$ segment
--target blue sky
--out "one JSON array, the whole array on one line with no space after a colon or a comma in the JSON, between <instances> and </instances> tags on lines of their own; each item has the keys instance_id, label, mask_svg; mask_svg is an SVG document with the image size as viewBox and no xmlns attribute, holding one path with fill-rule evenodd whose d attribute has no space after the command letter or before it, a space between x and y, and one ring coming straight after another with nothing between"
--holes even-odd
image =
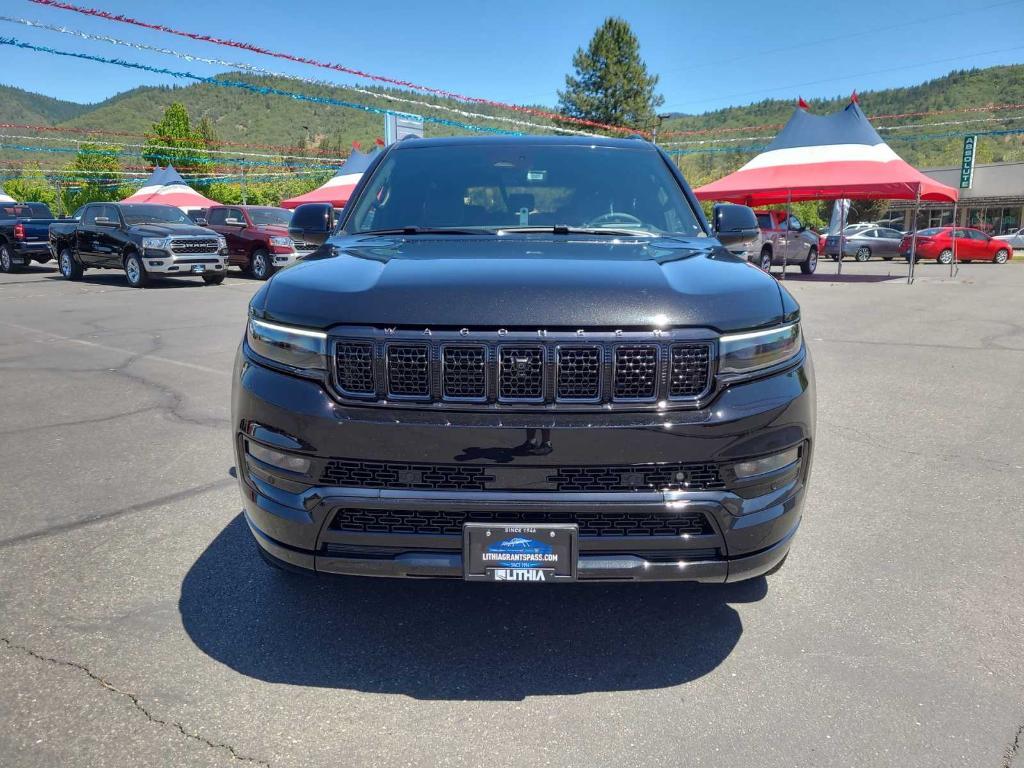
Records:
<instances>
[{"instance_id":1,"label":"blue sky","mask_svg":"<svg viewBox=\"0 0 1024 768\"><path fill-rule=\"evenodd\" d=\"M187 30L255 43L270 48L450 90L509 102L554 104L573 55L607 15L621 15L633 25L649 68L660 76L666 111L697 112L769 98L819 97L918 83L957 69L1024 62L1024 0L933 0L925 4L873 0L839 3L803 0L770 4L751 0L683 1L528 0L494 3L391 0L380 4L344 4L327 0L220 0L215 2L134 0L76 0L81 4ZM80 62L4 46L0 48L0 82L75 101L92 102L139 85L181 82L172 78L99 63ZM357 81L344 75L36 5L24 0L2 0L0 13L221 59L247 62L271 69L344 83ZM39 30L2 22L0 35L34 43L208 75L219 68Z\"/></svg>"}]
</instances>

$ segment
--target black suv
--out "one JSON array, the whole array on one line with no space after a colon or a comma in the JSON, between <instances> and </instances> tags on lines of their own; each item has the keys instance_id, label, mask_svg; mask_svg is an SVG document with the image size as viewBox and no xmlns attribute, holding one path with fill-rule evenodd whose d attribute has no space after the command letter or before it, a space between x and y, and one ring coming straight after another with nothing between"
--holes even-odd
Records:
<instances>
[{"instance_id":1,"label":"black suv","mask_svg":"<svg viewBox=\"0 0 1024 768\"><path fill-rule=\"evenodd\" d=\"M366 172L337 223L329 207L300 207L293 220L292 237L322 244L314 255L273 277L254 297L233 378L233 430L245 516L263 555L273 564L330 573L507 581L652 580L734 581L778 569L799 526L811 463L815 421L813 372L801 333L798 304L777 281L722 246L756 235L756 220L748 207L721 206L710 227L682 175L662 151L641 139L517 137L406 140L389 147Z\"/></svg>"}]
</instances>

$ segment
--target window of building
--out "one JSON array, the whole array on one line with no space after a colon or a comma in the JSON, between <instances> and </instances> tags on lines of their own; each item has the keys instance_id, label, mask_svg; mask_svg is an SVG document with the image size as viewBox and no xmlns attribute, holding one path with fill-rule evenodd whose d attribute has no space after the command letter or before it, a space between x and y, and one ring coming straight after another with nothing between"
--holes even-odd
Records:
<instances>
[{"instance_id":1,"label":"window of building","mask_svg":"<svg viewBox=\"0 0 1024 768\"><path fill-rule=\"evenodd\" d=\"M1012 233L1020 227L1020 218L1021 208L1017 206L993 206L969 208L967 212L967 220L968 226L977 228L991 235L999 235Z\"/></svg>"}]
</instances>

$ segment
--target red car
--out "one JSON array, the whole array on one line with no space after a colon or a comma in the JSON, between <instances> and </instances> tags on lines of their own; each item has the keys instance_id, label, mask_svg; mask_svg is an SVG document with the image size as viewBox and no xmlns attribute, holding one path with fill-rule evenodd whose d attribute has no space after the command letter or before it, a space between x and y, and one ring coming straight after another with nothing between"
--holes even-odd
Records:
<instances>
[{"instance_id":1,"label":"red car","mask_svg":"<svg viewBox=\"0 0 1024 768\"><path fill-rule=\"evenodd\" d=\"M227 242L230 266L238 266L257 279L266 280L278 269L290 265L300 258L311 253L315 246L294 242L288 233L288 227L292 214L289 210L267 206L217 205L209 208L205 213L203 225L223 236Z\"/></svg>"},{"instance_id":2,"label":"red car","mask_svg":"<svg viewBox=\"0 0 1024 768\"><path fill-rule=\"evenodd\" d=\"M998 264L1006 263L1010 256L1010 248L1007 242L995 239L977 229L958 227L955 232L956 248L956 258L960 261L991 261ZM953 227L940 227L919 230L917 241L917 259L933 259L942 264L950 264L953 258ZM913 235L906 235L902 240L899 247L899 254L909 261Z\"/></svg>"}]
</instances>

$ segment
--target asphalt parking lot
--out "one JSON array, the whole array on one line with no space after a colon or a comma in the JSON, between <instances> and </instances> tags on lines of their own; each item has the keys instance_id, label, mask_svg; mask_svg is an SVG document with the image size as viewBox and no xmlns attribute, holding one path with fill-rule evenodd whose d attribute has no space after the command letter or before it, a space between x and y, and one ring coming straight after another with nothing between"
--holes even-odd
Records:
<instances>
[{"instance_id":1,"label":"asphalt parking lot","mask_svg":"<svg viewBox=\"0 0 1024 768\"><path fill-rule=\"evenodd\" d=\"M842 281L824 261L819 276L786 280L801 304L818 377L818 446L804 524L785 569L770 578L721 587L678 584L538 587L351 579L321 581L272 572L259 560L241 518L228 435L230 370L249 298L260 284L234 274L219 288L187 279L143 291L127 288L120 272L63 282L52 264L0 278L0 681L0 765L92 766L137 764L311 766L331 765L774 766L1024 766L1024 264L966 264L952 281L947 268L922 263L915 286L904 284L902 263L844 264Z\"/></svg>"}]
</instances>

